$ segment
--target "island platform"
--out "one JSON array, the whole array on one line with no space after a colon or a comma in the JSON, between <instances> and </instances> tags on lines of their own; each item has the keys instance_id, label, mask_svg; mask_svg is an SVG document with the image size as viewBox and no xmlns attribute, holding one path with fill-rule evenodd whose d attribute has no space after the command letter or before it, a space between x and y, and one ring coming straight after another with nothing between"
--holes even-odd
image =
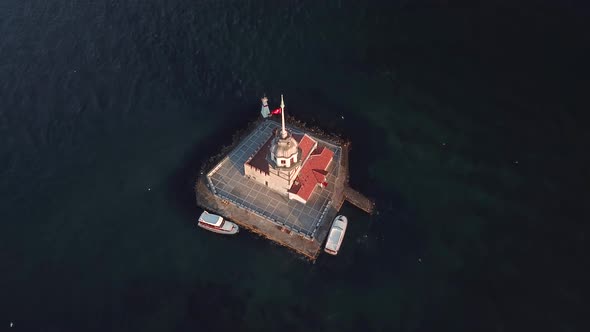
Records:
<instances>
[{"instance_id":1,"label":"island platform","mask_svg":"<svg viewBox=\"0 0 590 332\"><path fill-rule=\"evenodd\" d=\"M332 222L346 199L368 213L373 213L375 205L372 201L348 186L349 173L348 166L348 159L350 143L335 136L326 135L315 129L311 130L292 124L288 126L288 131L294 135L307 135L315 140L319 148L328 149L333 153L333 158L326 171L324 185L316 187L305 203L289 198L246 176L244 166L269 142L269 138L280 129L281 124L273 119L264 119L253 123L247 131L234 139L234 143L205 166L196 182L195 188L197 205L208 211L222 216L253 232L291 249L313 261L317 258L325 241Z\"/></svg>"}]
</instances>

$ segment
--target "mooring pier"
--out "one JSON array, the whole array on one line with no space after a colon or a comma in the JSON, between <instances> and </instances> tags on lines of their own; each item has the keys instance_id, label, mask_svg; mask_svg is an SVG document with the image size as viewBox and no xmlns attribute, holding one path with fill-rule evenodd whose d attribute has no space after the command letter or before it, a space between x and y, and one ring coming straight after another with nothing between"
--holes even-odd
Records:
<instances>
[{"instance_id":1,"label":"mooring pier","mask_svg":"<svg viewBox=\"0 0 590 332\"><path fill-rule=\"evenodd\" d=\"M344 142L342 150L342 154L340 162L343 169L344 175L344 180L342 188L342 192L343 200L345 200L362 210L370 214L373 214L375 209L375 205L374 201L370 199L356 190L352 188L348 185L349 179L349 170L348 166L349 164L350 142Z\"/></svg>"},{"instance_id":2,"label":"mooring pier","mask_svg":"<svg viewBox=\"0 0 590 332\"><path fill-rule=\"evenodd\" d=\"M375 206L374 202L359 192L355 190L348 186L346 186L343 193L346 200L360 209L370 214L373 214Z\"/></svg>"}]
</instances>

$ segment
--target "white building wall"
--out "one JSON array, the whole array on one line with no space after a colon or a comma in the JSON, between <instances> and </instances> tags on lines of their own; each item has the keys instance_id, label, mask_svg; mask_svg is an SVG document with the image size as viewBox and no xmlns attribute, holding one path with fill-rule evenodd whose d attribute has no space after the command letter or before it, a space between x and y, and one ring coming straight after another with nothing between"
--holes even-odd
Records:
<instances>
[{"instance_id":1,"label":"white building wall","mask_svg":"<svg viewBox=\"0 0 590 332\"><path fill-rule=\"evenodd\" d=\"M287 194L289 195L289 199L298 201L304 204L306 204L306 200L305 200L298 195L291 193Z\"/></svg>"},{"instance_id":2,"label":"white building wall","mask_svg":"<svg viewBox=\"0 0 590 332\"><path fill-rule=\"evenodd\" d=\"M271 189L276 191L284 195L287 195L289 189L295 177L292 174L291 179L291 184L288 180L281 177L277 174L274 174L272 171L268 174L264 173L253 167L249 165L245 164L244 169L245 176L263 185L267 186Z\"/></svg>"},{"instance_id":3,"label":"white building wall","mask_svg":"<svg viewBox=\"0 0 590 332\"><path fill-rule=\"evenodd\" d=\"M269 178L269 175L263 172L262 172L255 168L251 166L246 164L244 167L244 170L245 176L264 185L268 182Z\"/></svg>"},{"instance_id":4,"label":"white building wall","mask_svg":"<svg viewBox=\"0 0 590 332\"><path fill-rule=\"evenodd\" d=\"M290 188L289 181L285 179L278 176L278 175L271 172L269 175L269 182L268 186L272 189L284 195L287 195L289 188Z\"/></svg>"}]
</instances>

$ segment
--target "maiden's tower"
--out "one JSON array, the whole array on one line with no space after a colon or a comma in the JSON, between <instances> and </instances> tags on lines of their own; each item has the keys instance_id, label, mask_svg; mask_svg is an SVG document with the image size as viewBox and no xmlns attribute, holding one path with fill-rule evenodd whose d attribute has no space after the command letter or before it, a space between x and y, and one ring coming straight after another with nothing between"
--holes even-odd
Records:
<instances>
[{"instance_id":1,"label":"maiden's tower","mask_svg":"<svg viewBox=\"0 0 590 332\"><path fill-rule=\"evenodd\" d=\"M332 221L345 199L369 212L373 211L373 203L359 193L348 187L348 143L337 137L313 132L301 126L286 123L285 102L282 94L279 107L271 111L266 97L262 98L261 114L263 118L252 125L252 129L238 139L228 151L203 171L196 184L197 204L203 208L233 221L245 228L292 249L313 260L317 258ZM280 115L280 121L276 121L275 115Z\"/></svg>"}]
</instances>

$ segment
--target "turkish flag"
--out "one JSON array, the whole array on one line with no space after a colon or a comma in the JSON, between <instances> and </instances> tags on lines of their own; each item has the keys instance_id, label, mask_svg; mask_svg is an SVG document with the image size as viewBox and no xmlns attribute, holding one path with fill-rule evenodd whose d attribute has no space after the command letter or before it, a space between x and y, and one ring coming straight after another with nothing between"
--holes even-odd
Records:
<instances>
[{"instance_id":1,"label":"turkish flag","mask_svg":"<svg viewBox=\"0 0 590 332\"><path fill-rule=\"evenodd\" d=\"M271 113L271 115L276 115L281 114L282 110L281 108L278 108L274 110Z\"/></svg>"}]
</instances>

